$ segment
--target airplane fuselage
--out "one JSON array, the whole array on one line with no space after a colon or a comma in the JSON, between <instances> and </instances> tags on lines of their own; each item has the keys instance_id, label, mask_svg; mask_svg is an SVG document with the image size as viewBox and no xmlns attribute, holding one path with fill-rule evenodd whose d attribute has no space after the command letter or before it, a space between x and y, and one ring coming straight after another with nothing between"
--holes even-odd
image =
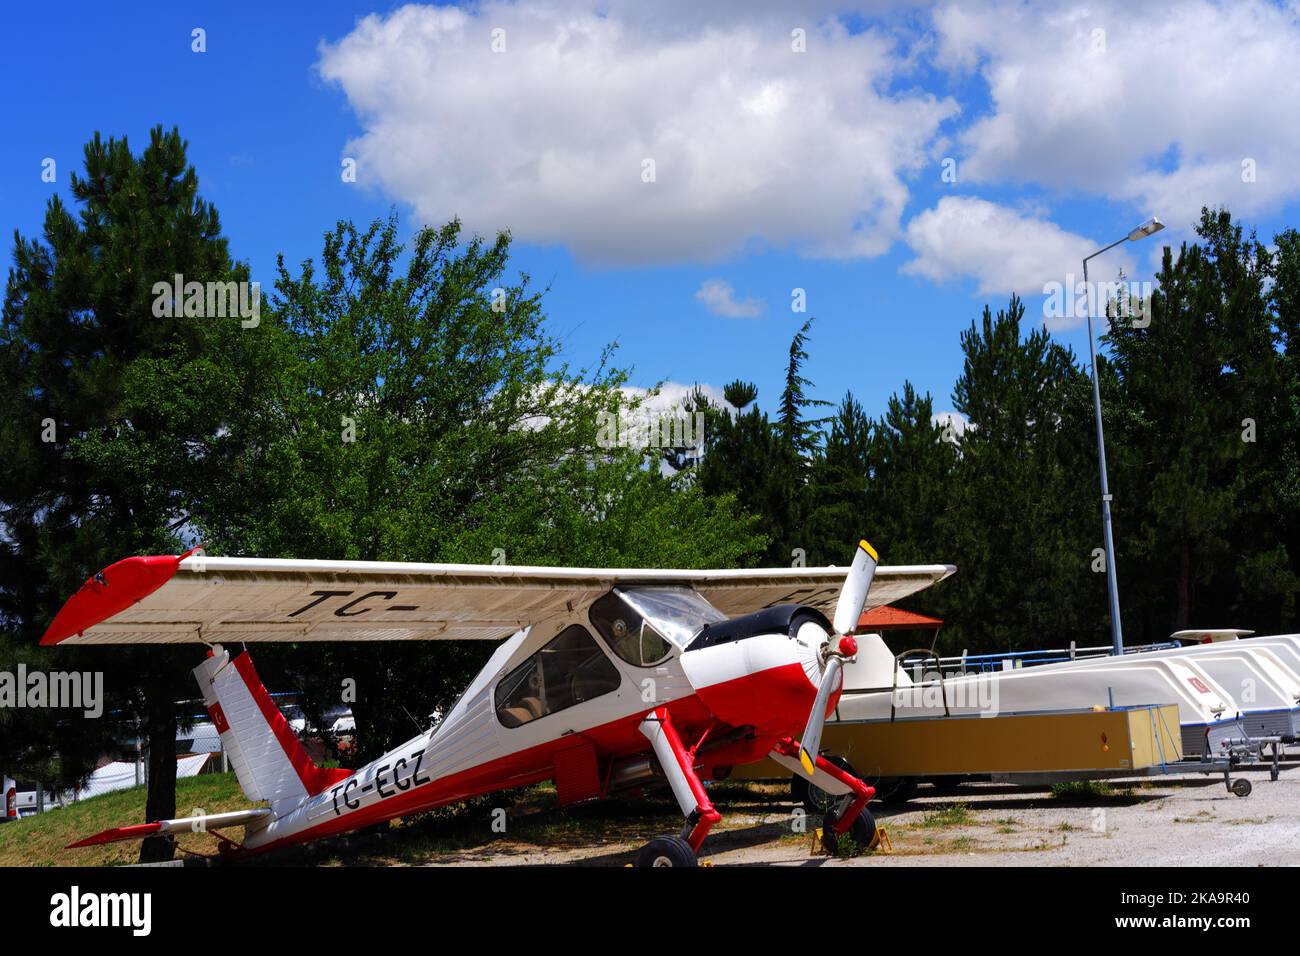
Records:
<instances>
[{"instance_id":1,"label":"airplane fuselage","mask_svg":"<svg viewBox=\"0 0 1300 956\"><path fill-rule=\"evenodd\" d=\"M667 657L650 665L635 664L612 652L584 616L567 617L517 633L500 647L437 727L410 740L292 807L278 807L274 820L245 834L244 851L262 851L340 833L499 791L555 780L560 804L600 798L618 790L661 784L641 726L648 713L665 706L682 739L695 746L694 763L701 780L724 778L731 767L764 759L782 739L798 735L816 698L820 649L828 634L821 614L801 609L790 633L725 634L718 642L673 649ZM617 673L597 695L512 726L520 709L506 706L501 693L517 669L577 626L585 631L604 657L599 668Z\"/></svg>"}]
</instances>

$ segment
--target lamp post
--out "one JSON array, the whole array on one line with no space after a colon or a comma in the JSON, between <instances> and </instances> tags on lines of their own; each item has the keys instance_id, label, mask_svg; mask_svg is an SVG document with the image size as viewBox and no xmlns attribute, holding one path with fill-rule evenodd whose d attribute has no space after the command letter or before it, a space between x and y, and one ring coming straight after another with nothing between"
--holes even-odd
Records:
<instances>
[{"instance_id":1,"label":"lamp post","mask_svg":"<svg viewBox=\"0 0 1300 956\"><path fill-rule=\"evenodd\" d=\"M1165 228L1158 218L1153 217L1133 229L1124 237L1100 249L1083 259L1088 337L1089 343L1100 478L1104 539L1113 655L1123 655L1123 641L1117 583L1117 570L1114 550L1110 502L1112 497L1109 491L1098 374L1092 323L1093 298L1088 278L1088 261L1125 242L1140 240Z\"/></svg>"}]
</instances>

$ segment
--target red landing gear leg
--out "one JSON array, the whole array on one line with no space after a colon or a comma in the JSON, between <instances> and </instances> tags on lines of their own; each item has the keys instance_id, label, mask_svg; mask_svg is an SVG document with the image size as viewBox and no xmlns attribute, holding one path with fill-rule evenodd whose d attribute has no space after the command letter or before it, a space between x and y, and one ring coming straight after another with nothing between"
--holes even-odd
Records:
<instances>
[{"instance_id":1,"label":"red landing gear leg","mask_svg":"<svg viewBox=\"0 0 1300 956\"><path fill-rule=\"evenodd\" d=\"M850 830L875 793L875 788L866 784L863 780L818 755L815 762L816 769L824 772L851 789L852 799L847 807L831 823L831 828L837 833L841 834ZM797 761L799 756L799 745L791 738L786 738L777 744L776 751Z\"/></svg>"},{"instance_id":2,"label":"red landing gear leg","mask_svg":"<svg viewBox=\"0 0 1300 956\"><path fill-rule=\"evenodd\" d=\"M649 740L674 794L687 820L681 836L693 852L697 852L711 828L721 817L711 803L693 766L693 754L685 748L671 720L666 708L660 707L648 714L642 722L639 729Z\"/></svg>"}]
</instances>

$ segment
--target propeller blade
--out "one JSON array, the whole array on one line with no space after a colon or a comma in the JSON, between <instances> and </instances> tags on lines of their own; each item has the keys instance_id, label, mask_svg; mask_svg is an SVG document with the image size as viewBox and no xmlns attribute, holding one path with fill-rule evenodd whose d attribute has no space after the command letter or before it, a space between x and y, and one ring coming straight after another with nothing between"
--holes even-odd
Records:
<instances>
[{"instance_id":1,"label":"propeller blade","mask_svg":"<svg viewBox=\"0 0 1300 956\"><path fill-rule=\"evenodd\" d=\"M832 656L827 659L812 712L800 742L800 761L808 775L814 774L816 756L819 751L826 711L841 671L842 663L840 657Z\"/></svg>"},{"instance_id":2,"label":"propeller blade","mask_svg":"<svg viewBox=\"0 0 1300 956\"><path fill-rule=\"evenodd\" d=\"M853 634L865 606L869 591L878 561L878 556L874 548L864 539L859 541L858 548L842 589L836 608L833 623L836 635Z\"/></svg>"},{"instance_id":3,"label":"propeller blade","mask_svg":"<svg viewBox=\"0 0 1300 956\"><path fill-rule=\"evenodd\" d=\"M878 562L877 551L863 538L859 544L838 600L833 621L833 653L827 653L821 680L813 707L800 742L800 762L809 775L813 774L821 740L827 709L843 666L842 656L853 657L856 653L856 643L851 636L856 628L864 608Z\"/></svg>"}]
</instances>

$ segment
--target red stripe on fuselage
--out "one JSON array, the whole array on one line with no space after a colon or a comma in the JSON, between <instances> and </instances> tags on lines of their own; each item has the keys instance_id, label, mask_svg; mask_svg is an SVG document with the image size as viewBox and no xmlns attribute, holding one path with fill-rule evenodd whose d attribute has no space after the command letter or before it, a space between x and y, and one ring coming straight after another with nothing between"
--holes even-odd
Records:
<instances>
[{"instance_id":1,"label":"red stripe on fuselage","mask_svg":"<svg viewBox=\"0 0 1300 956\"><path fill-rule=\"evenodd\" d=\"M554 754L573 745L572 737L579 736L595 745L602 761L647 751L650 747L638 727L653 707L587 730L579 731L549 741L430 782L324 821L245 852L258 853L330 836L502 790L531 785L552 778ZM745 699L756 720L760 719L766 728L754 740L721 749L716 755L706 751L697 757L697 766L707 776L724 755L732 764L756 761L766 756L781 737L800 734L816 693L799 664L787 664L702 688L734 704ZM715 716L697 694L665 704L682 738L694 742L715 720ZM795 716L791 725L765 710L765 697L779 685L783 699L795 679L808 688L803 712Z\"/></svg>"}]
</instances>

